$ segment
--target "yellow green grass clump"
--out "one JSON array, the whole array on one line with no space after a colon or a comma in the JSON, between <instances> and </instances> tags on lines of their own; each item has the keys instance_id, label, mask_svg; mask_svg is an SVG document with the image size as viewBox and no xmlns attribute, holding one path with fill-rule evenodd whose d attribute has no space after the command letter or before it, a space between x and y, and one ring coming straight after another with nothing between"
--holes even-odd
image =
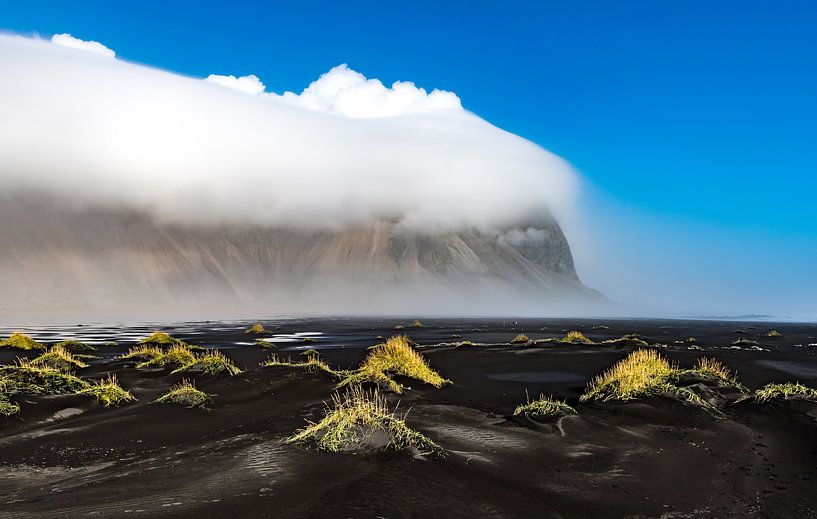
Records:
<instances>
[{"instance_id":1,"label":"yellow green grass clump","mask_svg":"<svg viewBox=\"0 0 817 519\"><path fill-rule=\"evenodd\" d=\"M739 382L734 374L722 363L715 359L704 357L700 357L693 368L687 372L692 374L744 390L744 386Z\"/></svg>"},{"instance_id":2,"label":"yellow green grass clump","mask_svg":"<svg viewBox=\"0 0 817 519\"><path fill-rule=\"evenodd\" d=\"M730 370L719 361L705 357L698 359L693 369L681 369L654 350L641 349L633 352L606 371L591 381L580 401L595 400L607 401L612 400L626 401L638 398L661 395L671 395L687 401L710 407L712 406L689 387L679 384L686 377L705 379L714 383L735 388L742 392L747 391Z\"/></svg>"},{"instance_id":3,"label":"yellow green grass clump","mask_svg":"<svg viewBox=\"0 0 817 519\"><path fill-rule=\"evenodd\" d=\"M561 342L569 343L574 344L593 344L593 341L586 337L583 333L579 331L574 330L568 332L561 340Z\"/></svg>"},{"instance_id":4,"label":"yellow green grass clump","mask_svg":"<svg viewBox=\"0 0 817 519\"><path fill-rule=\"evenodd\" d=\"M87 382L73 375L51 367L36 365L24 359L18 359L16 364L0 366L0 373L5 381L6 387L12 391L54 395L63 394L74 394L86 389L89 385Z\"/></svg>"},{"instance_id":5,"label":"yellow green grass clump","mask_svg":"<svg viewBox=\"0 0 817 519\"><path fill-rule=\"evenodd\" d=\"M189 408L199 407L204 408L208 407L212 402L210 396L195 387L191 381L184 379L178 384L171 387L169 391L155 400L154 403L167 404L174 404L183 405Z\"/></svg>"},{"instance_id":6,"label":"yellow green grass clump","mask_svg":"<svg viewBox=\"0 0 817 519\"><path fill-rule=\"evenodd\" d=\"M677 379L678 369L654 350L645 350L641 349L631 353L608 370L592 380L588 386L586 393L581 397L580 401L595 400L626 400L669 393L677 393L677 389L674 383Z\"/></svg>"},{"instance_id":7,"label":"yellow green grass clump","mask_svg":"<svg viewBox=\"0 0 817 519\"><path fill-rule=\"evenodd\" d=\"M0 342L0 347L12 348L29 351L30 350L44 350L45 346L32 339L30 336L20 332L14 332L7 338L1 341Z\"/></svg>"},{"instance_id":8,"label":"yellow green grass clump","mask_svg":"<svg viewBox=\"0 0 817 519\"><path fill-rule=\"evenodd\" d=\"M527 335L523 334L518 334L517 336L512 339L511 344L526 344L530 342L531 340Z\"/></svg>"},{"instance_id":9,"label":"yellow green grass clump","mask_svg":"<svg viewBox=\"0 0 817 519\"><path fill-rule=\"evenodd\" d=\"M166 346L170 346L178 344L184 342L173 337L169 334L165 332L161 332L157 331L151 335L141 340L137 344L143 345Z\"/></svg>"},{"instance_id":10,"label":"yellow green grass clump","mask_svg":"<svg viewBox=\"0 0 817 519\"><path fill-rule=\"evenodd\" d=\"M73 354L96 351L95 347L83 342L72 339L68 339L53 345L62 347L68 351Z\"/></svg>"},{"instance_id":11,"label":"yellow green grass clump","mask_svg":"<svg viewBox=\"0 0 817 519\"><path fill-rule=\"evenodd\" d=\"M145 360L136 366L137 368L158 366L165 367L182 367L195 362L196 357L192 350L185 344L175 344L164 351L160 350L160 354L151 358Z\"/></svg>"},{"instance_id":12,"label":"yellow green grass clump","mask_svg":"<svg viewBox=\"0 0 817 519\"><path fill-rule=\"evenodd\" d=\"M397 335L390 338L384 343L374 347L358 369L347 376L340 385L358 384L367 381L383 384L395 393L402 393L403 386L393 379L394 375L406 376L426 383L438 388L451 383L431 368L425 358L410 345L408 339L405 335Z\"/></svg>"},{"instance_id":13,"label":"yellow green grass clump","mask_svg":"<svg viewBox=\"0 0 817 519\"><path fill-rule=\"evenodd\" d=\"M48 351L42 354L31 361L31 365L43 367L50 367L65 372L70 372L80 368L84 368L88 366L76 357L62 345L56 345L51 347Z\"/></svg>"},{"instance_id":14,"label":"yellow green grass clump","mask_svg":"<svg viewBox=\"0 0 817 519\"><path fill-rule=\"evenodd\" d=\"M531 401L529 397L527 403L518 405L514 412L514 416L523 415L535 418L539 418L556 417L576 413L575 409L563 401L559 401L549 396L542 394L535 400Z\"/></svg>"},{"instance_id":15,"label":"yellow green grass clump","mask_svg":"<svg viewBox=\"0 0 817 519\"><path fill-rule=\"evenodd\" d=\"M225 373L231 376L242 372L231 360L218 350L208 350L194 355L192 360L174 370L173 373L196 370L209 374L214 374Z\"/></svg>"},{"instance_id":16,"label":"yellow green grass clump","mask_svg":"<svg viewBox=\"0 0 817 519\"><path fill-rule=\"evenodd\" d=\"M137 400L131 393L120 386L115 375L110 375L106 378L91 382L87 387L77 393L94 396L104 407L118 406L128 402Z\"/></svg>"},{"instance_id":17,"label":"yellow green grass clump","mask_svg":"<svg viewBox=\"0 0 817 519\"><path fill-rule=\"evenodd\" d=\"M154 359L163 355L165 353L159 348L154 346L142 345L136 345L138 346L131 347L128 352L120 357L118 358L125 360L131 360L148 361Z\"/></svg>"},{"instance_id":18,"label":"yellow green grass clump","mask_svg":"<svg viewBox=\"0 0 817 519\"><path fill-rule=\"evenodd\" d=\"M264 334L271 333L260 323L254 323L250 328L245 331L245 334Z\"/></svg>"},{"instance_id":19,"label":"yellow green grass clump","mask_svg":"<svg viewBox=\"0 0 817 519\"><path fill-rule=\"evenodd\" d=\"M305 442L314 444L318 449L336 453L356 450L372 444L376 447L384 441L382 435L385 435L385 447L397 450L413 448L425 453L443 455L444 451L434 442L422 434L408 427L405 422L405 416L401 417L389 409L387 401L376 389L368 391L357 385L353 385L342 395L337 392L333 394L331 406L327 404L324 417L319 423L310 422L308 426L287 439L287 443Z\"/></svg>"},{"instance_id":20,"label":"yellow green grass clump","mask_svg":"<svg viewBox=\"0 0 817 519\"><path fill-rule=\"evenodd\" d=\"M306 355L304 359L294 360L290 357L286 357L273 353L265 361L261 363L261 367L285 367L304 368L309 372L313 372L322 371L337 377L343 376L345 372L338 371L334 369L317 353L313 353Z\"/></svg>"},{"instance_id":21,"label":"yellow green grass clump","mask_svg":"<svg viewBox=\"0 0 817 519\"><path fill-rule=\"evenodd\" d=\"M420 320L415 320L411 322L409 326L412 328L423 328L424 326Z\"/></svg>"},{"instance_id":22,"label":"yellow green grass clump","mask_svg":"<svg viewBox=\"0 0 817 519\"><path fill-rule=\"evenodd\" d=\"M772 329L774 330L771 330L765 334L768 337L781 337L782 335L779 331Z\"/></svg>"},{"instance_id":23,"label":"yellow green grass clump","mask_svg":"<svg viewBox=\"0 0 817 519\"><path fill-rule=\"evenodd\" d=\"M18 413L20 409L19 405L11 401L8 391L8 384L4 378L0 378L0 416L11 416Z\"/></svg>"},{"instance_id":24,"label":"yellow green grass clump","mask_svg":"<svg viewBox=\"0 0 817 519\"><path fill-rule=\"evenodd\" d=\"M755 392L754 398L757 402L762 403L776 399L800 399L817 400L817 389L812 388L799 383L776 383L768 384Z\"/></svg>"}]
</instances>

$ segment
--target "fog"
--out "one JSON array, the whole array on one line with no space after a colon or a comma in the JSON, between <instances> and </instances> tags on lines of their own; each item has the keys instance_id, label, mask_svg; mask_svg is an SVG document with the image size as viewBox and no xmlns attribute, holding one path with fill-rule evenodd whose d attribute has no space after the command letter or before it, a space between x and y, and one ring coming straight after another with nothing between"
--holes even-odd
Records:
<instances>
[{"instance_id":1,"label":"fog","mask_svg":"<svg viewBox=\"0 0 817 519\"><path fill-rule=\"evenodd\" d=\"M205 79L190 78L122 61L106 46L60 34L51 41L3 34L0 38L0 97L3 101L0 138L0 188L6 194L17 191L38 192L68 200L79 206L123 207L151 213L158 221L201 226L230 223L318 228L336 228L384 218L415 230L433 231L474 226L484 228L504 227L550 209L561 221L569 219L577 179L566 162L534 144L498 128L462 108L456 94L434 90L429 92L403 81L387 87L344 66L336 67L300 93L269 94L256 76L236 77L215 74Z\"/></svg>"}]
</instances>

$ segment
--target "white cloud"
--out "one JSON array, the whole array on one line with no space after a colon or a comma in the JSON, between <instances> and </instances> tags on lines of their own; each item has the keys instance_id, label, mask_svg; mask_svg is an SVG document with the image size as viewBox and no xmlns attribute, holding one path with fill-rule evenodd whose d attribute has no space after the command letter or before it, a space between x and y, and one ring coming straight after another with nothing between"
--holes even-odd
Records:
<instances>
[{"instance_id":1,"label":"white cloud","mask_svg":"<svg viewBox=\"0 0 817 519\"><path fill-rule=\"evenodd\" d=\"M212 83L253 95L258 95L264 92L265 86L256 75L249 75L238 77L231 75L220 75L210 74L205 80Z\"/></svg>"},{"instance_id":2,"label":"white cloud","mask_svg":"<svg viewBox=\"0 0 817 519\"><path fill-rule=\"evenodd\" d=\"M88 41L79 39L74 37L70 34L65 33L52 35L51 42L57 45L85 51L111 58L115 58L115 52L104 45L96 41Z\"/></svg>"},{"instance_id":3,"label":"white cloud","mask_svg":"<svg viewBox=\"0 0 817 519\"><path fill-rule=\"evenodd\" d=\"M550 208L562 222L570 210L576 178L571 168L562 160L533 143L499 129L461 108L455 94L421 90L406 82L387 88L344 67L335 68L299 95L236 95L202 81L118 60L99 60L35 39L0 34L0 193L31 191L59 197L81 207L110 206L148 212L161 221L200 225L241 224L314 228L338 227L386 218L420 230L471 226L500 227L526 221Z\"/></svg>"},{"instance_id":4,"label":"white cloud","mask_svg":"<svg viewBox=\"0 0 817 519\"><path fill-rule=\"evenodd\" d=\"M448 110L462 110L460 99L454 93L435 89L428 93L425 89L416 87L412 82L397 81L388 89L380 80L367 78L362 74L351 69L344 63L333 68L311 84L300 94L285 92L280 98L293 105L314 110L329 112L351 117L362 118L395 116L404 114Z\"/></svg>"}]
</instances>

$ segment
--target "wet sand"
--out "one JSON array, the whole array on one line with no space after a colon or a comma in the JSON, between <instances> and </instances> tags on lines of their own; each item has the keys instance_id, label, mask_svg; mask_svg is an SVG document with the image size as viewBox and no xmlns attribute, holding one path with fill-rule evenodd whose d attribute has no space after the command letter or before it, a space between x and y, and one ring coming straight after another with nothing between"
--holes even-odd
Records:
<instances>
[{"instance_id":1,"label":"wet sand","mask_svg":"<svg viewBox=\"0 0 817 519\"><path fill-rule=\"evenodd\" d=\"M41 327L25 331L48 343L70 337L99 344L113 339L117 346L100 346L97 359L77 374L90 379L113 373L139 400L119 408L104 408L91 399L77 396L21 396L19 415L0 419L0 517L781 517L817 517L817 406L806 402L742 403L727 406L722 414L661 397L623 403L577 403L589 379L628 354L634 347L568 345L428 347L436 343L466 340L483 343L509 342L519 332L536 339L561 336L575 328L596 341L636 332L684 367L703 355L721 359L753 390L769 382L799 381L817 388L817 324L698 321L529 319L423 319L424 329L406 328L435 369L454 383L439 390L408 379L406 394L388 398L410 412L406 421L448 451L445 459L416 459L406 452L325 453L281 441L310 420L318 420L336 384L328 375L283 367L257 367L271 352L296 355L309 347L320 350L331 365L349 369L358 365L370 347L409 319L339 319L262 320L276 349L262 349L244 332L251 322L203 322L164 327L154 324L137 327ZM114 359L138 339L161 328L192 344L218 348L246 371L235 377L197 375L197 386L214 397L210 411L149 403L182 378L166 369L136 369L132 363ZM535 396L542 392L566 399L579 413L548 424L510 417L527 392ZM20 351L0 351L0 363L10 363ZM739 337L759 342L756 347L732 345ZM780 331L782 337L765 337L770 328ZM690 349L689 336L702 351Z\"/></svg>"}]
</instances>

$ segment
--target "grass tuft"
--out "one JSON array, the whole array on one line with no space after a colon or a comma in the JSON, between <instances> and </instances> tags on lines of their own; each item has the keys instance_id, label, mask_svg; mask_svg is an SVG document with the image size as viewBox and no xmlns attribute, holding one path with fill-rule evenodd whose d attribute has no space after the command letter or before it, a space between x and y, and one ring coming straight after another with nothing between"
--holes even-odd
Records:
<instances>
[{"instance_id":1,"label":"grass tuft","mask_svg":"<svg viewBox=\"0 0 817 519\"><path fill-rule=\"evenodd\" d=\"M705 357L701 357L697 361L691 372L702 377L714 380L730 386L743 387L737 380L734 374L722 363L715 359Z\"/></svg>"},{"instance_id":2,"label":"grass tuft","mask_svg":"<svg viewBox=\"0 0 817 519\"><path fill-rule=\"evenodd\" d=\"M294 360L289 357L283 357L273 353L265 361L261 363L261 367L287 367L304 368L309 372L313 372L322 371L339 378L346 374L344 372L338 371L332 368L325 360L321 358L319 354L308 354L304 360Z\"/></svg>"},{"instance_id":3,"label":"grass tuft","mask_svg":"<svg viewBox=\"0 0 817 519\"><path fill-rule=\"evenodd\" d=\"M122 388L118 383L115 375L109 375L107 378L91 382L87 388L77 393L94 396L104 407L117 406L136 400L136 398L128 391Z\"/></svg>"},{"instance_id":4,"label":"grass tuft","mask_svg":"<svg viewBox=\"0 0 817 519\"><path fill-rule=\"evenodd\" d=\"M779 331L772 329L774 330L771 330L765 334L768 337L781 337L782 335Z\"/></svg>"},{"instance_id":5,"label":"grass tuft","mask_svg":"<svg viewBox=\"0 0 817 519\"><path fill-rule=\"evenodd\" d=\"M662 394L668 392L676 392L673 382L676 377L676 368L654 350L642 350L634 351L605 372L593 379L588 386L586 393L581 397L580 401L595 400L607 401L612 400L629 400L637 398Z\"/></svg>"},{"instance_id":6,"label":"grass tuft","mask_svg":"<svg viewBox=\"0 0 817 519\"><path fill-rule=\"evenodd\" d=\"M214 374L225 373L231 376L238 374L242 372L231 360L218 350L208 350L204 352L193 356L193 360L175 369L172 373L184 372L194 370L198 370L208 374Z\"/></svg>"},{"instance_id":7,"label":"grass tuft","mask_svg":"<svg viewBox=\"0 0 817 519\"><path fill-rule=\"evenodd\" d=\"M756 402L763 403L775 399L792 399L790 398L800 399L817 400L817 390L799 383L789 383L776 383L768 384L761 389L756 391L754 397Z\"/></svg>"},{"instance_id":8,"label":"grass tuft","mask_svg":"<svg viewBox=\"0 0 817 519\"><path fill-rule=\"evenodd\" d=\"M30 336L20 332L14 332L6 339L0 341L0 347L5 347L29 351L32 350L44 350L45 346L32 339Z\"/></svg>"},{"instance_id":9,"label":"grass tuft","mask_svg":"<svg viewBox=\"0 0 817 519\"><path fill-rule=\"evenodd\" d=\"M128 352L119 357L120 359L127 360L133 360L148 361L161 356L165 353L160 349L154 346L140 345L129 348Z\"/></svg>"},{"instance_id":10,"label":"grass tuft","mask_svg":"<svg viewBox=\"0 0 817 519\"><path fill-rule=\"evenodd\" d=\"M377 435L384 433L387 439L386 448L401 450L407 448L415 448L425 453L444 455L443 449L422 434L408 427L405 422L405 416L401 417L389 409L387 401L377 390L366 391L359 385L353 385L342 395L336 391L332 397L332 406L327 405L324 418L318 423L310 422L308 426L287 439L287 443L312 442L318 449L336 453L356 450L371 440L378 441Z\"/></svg>"},{"instance_id":11,"label":"grass tuft","mask_svg":"<svg viewBox=\"0 0 817 519\"><path fill-rule=\"evenodd\" d=\"M586 337L582 332L573 330L567 333L561 341L562 342L574 344L593 344L593 341Z\"/></svg>"},{"instance_id":12,"label":"grass tuft","mask_svg":"<svg viewBox=\"0 0 817 519\"><path fill-rule=\"evenodd\" d=\"M68 339L63 341L56 344L55 346L60 346L64 348L68 351L73 354L79 353L96 351L95 347L86 343L72 339Z\"/></svg>"},{"instance_id":13,"label":"grass tuft","mask_svg":"<svg viewBox=\"0 0 817 519\"><path fill-rule=\"evenodd\" d=\"M430 368L425 358L410 345L408 338L404 335L397 335L388 339L386 343L375 346L370 352L359 368L347 376L340 385L358 384L367 381L382 383L395 393L402 393L403 387L391 377L397 375L409 377L429 384L437 388L452 383Z\"/></svg>"},{"instance_id":14,"label":"grass tuft","mask_svg":"<svg viewBox=\"0 0 817 519\"><path fill-rule=\"evenodd\" d=\"M170 346L178 344L183 342L164 332L156 332L141 340L136 344L145 345L166 346Z\"/></svg>"},{"instance_id":15,"label":"grass tuft","mask_svg":"<svg viewBox=\"0 0 817 519\"><path fill-rule=\"evenodd\" d=\"M9 394L7 393L8 383L4 378L0 378L0 416L11 416L20 412L20 406L11 401Z\"/></svg>"},{"instance_id":16,"label":"grass tuft","mask_svg":"<svg viewBox=\"0 0 817 519\"><path fill-rule=\"evenodd\" d=\"M575 414L576 410L565 402L553 399L552 397L541 394L538 399L531 401L528 395L527 403L518 405L513 414L514 416L523 415L535 418L540 418L555 417L570 414Z\"/></svg>"},{"instance_id":17,"label":"grass tuft","mask_svg":"<svg viewBox=\"0 0 817 519\"><path fill-rule=\"evenodd\" d=\"M421 321L417 320L415 320L411 322L409 326L412 328L423 328L424 326Z\"/></svg>"},{"instance_id":18,"label":"grass tuft","mask_svg":"<svg viewBox=\"0 0 817 519\"><path fill-rule=\"evenodd\" d=\"M517 336L512 339L511 344L526 344L530 342L531 340L527 335L523 334L518 334Z\"/></svg>"},{"instance_id":19,"label":"grass tuft","mask_svg":"<svg viewBox=\"0 0 817 519\"><path fill-rule=\"evenodd\" d=\"M87 382L73 375L54 368L35 365L31 362L24 359L18 359L16 364L1 366L0 367L7 388L12 391L26 392L36 394L71 394L80 392L90 386Z\"/></svg>"},{"instance_id":20,"label":"grass tuft","mask_svg":"<svg viewBox=\"0 0 817 519\"><path fill-rule=\"evenodd\" d=\"M48 351L37 357L31 361L31 365L52 368L65 372L71 372L77 369L89 366L77 358L63 346L56 345L51 347Z\"/></svg>"},{"instance_id":21,"label":"grass tuft","mask_svg":"<svg viewBox=\"0 0 817 519\"><path fill-rule=\"evenodd\" d=\"M245 331L245 334L263 334L272 333L268 330L264 327L261 323L254 323L250 328Z\"/></svg>"},{"instance_id":22,"label":"grass tuft","mask_svg":"<svg viewBox=\"0 0 817 519\"><path fill-rule=\"evenodd\" d=\"M212 403L210 396L203 392L197 389L191 381L184 379L178 384L171 387L169 391L155 400L154 403L167 404L174 404L183 405L189 408L193 408L197 407L206 408Z\"/></svg>"},{"instance_id":23,"label":"grass tuft","mask_svg":"<svg viewBox=\"0 0 817 519\"><path fill-rule=\"evenodd\" d=\"M186 344L175 344L158 355L144 361L137 365L137 368L159 366L182 367L195 362L196 356Z\"/></svg>"}]
</instances>

